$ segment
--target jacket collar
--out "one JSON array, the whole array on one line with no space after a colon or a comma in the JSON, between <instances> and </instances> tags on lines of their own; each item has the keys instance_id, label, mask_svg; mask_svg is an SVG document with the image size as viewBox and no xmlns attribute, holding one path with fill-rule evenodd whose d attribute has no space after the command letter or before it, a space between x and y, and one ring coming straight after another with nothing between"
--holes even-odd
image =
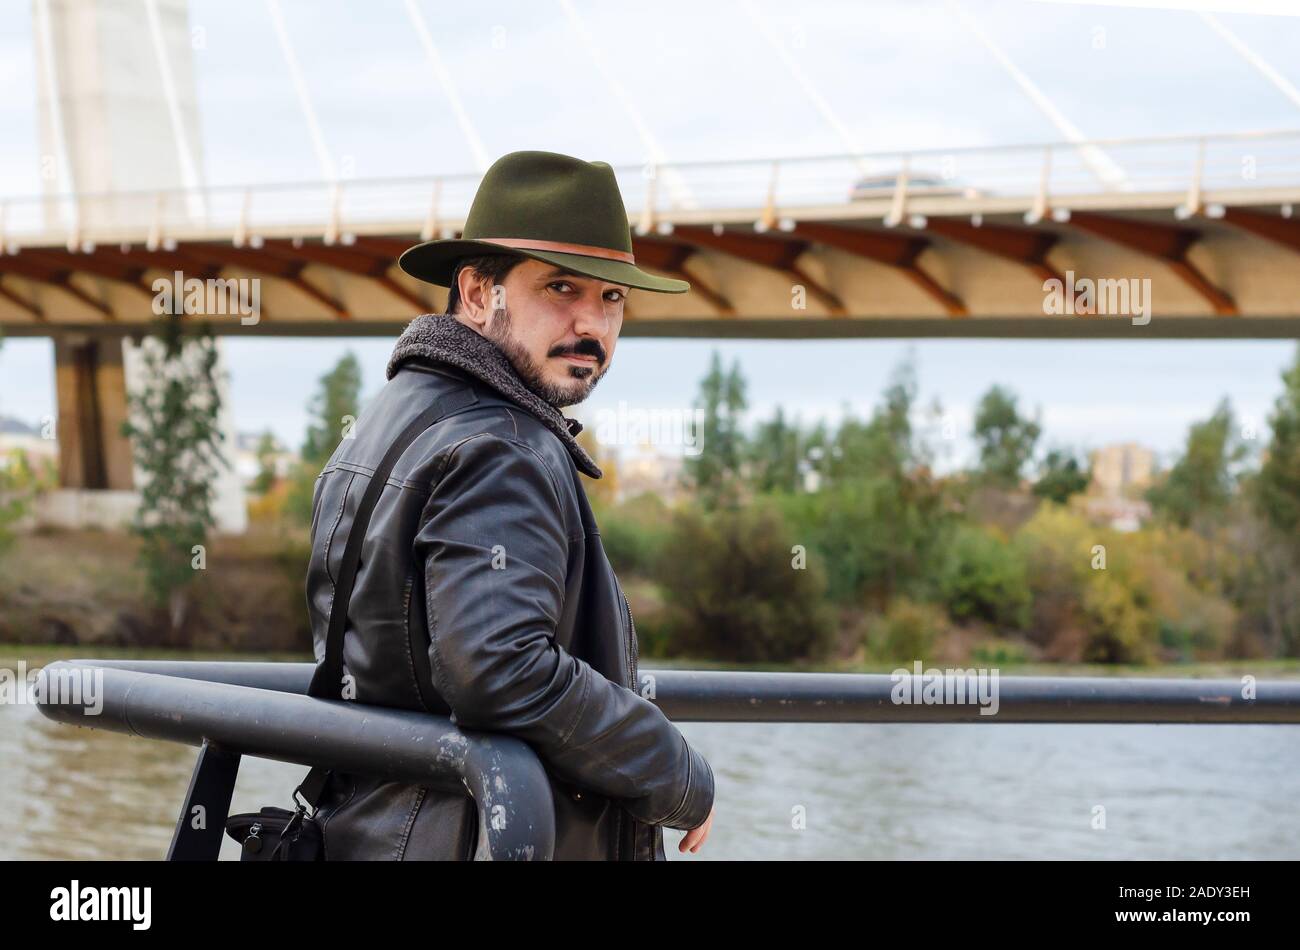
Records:
<instances>
[{"instance_id":1,"label":"jacket collar","mask_svg":"<svg viewBox=\"0 0 1300 950\"><path fill-rule=\"evenodd\" d=\"M424 314L414 319L399 337L387 366L386 376L390 381L403 364L411 360L448 364L475 377L535 416L557 435L569 451L579 469L593 478L602 478L602 472L575 438L583 427L577 420L565 417L559 410L536 395L520 378L504 354L489 340L448 314Z\"/></svg>"}]
</instances>

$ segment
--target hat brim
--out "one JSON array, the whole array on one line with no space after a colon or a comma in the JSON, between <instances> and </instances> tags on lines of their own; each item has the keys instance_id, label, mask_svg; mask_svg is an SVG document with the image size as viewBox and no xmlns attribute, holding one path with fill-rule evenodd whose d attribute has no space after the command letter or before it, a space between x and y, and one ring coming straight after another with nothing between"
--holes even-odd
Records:
<instances>
[{"instance_id":1,"label":"hat brim","mask_svg":"<svg viewBox=\"0 0 1300 950\"><path fill-rule=\"evenodd\" d=\"M509 248L492 242L469 239L449 239L424 242L403 252L398 261L399 267L410 276L443 287L449 287L456 262L465 257L505 253L552 264L576 275L617 283L633 288L662 293L684 293L690 289L689 282L650 274L629 263L579 254Z\"/></svg>"}]
</instances>

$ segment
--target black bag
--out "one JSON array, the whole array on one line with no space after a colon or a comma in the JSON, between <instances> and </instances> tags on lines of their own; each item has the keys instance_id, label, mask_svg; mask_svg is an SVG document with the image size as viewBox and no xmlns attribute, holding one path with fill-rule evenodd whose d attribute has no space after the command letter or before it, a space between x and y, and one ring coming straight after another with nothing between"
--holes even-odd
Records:
<instances>
[{"instance_id":1,"label":"black bag","mask_svg":"<svg viewBox=\"0 0 1300 950\"><path fill-rule=\"evenodd\" d=\"M226 826L227 833L242 845L240 861L264 860L307 861L323 860L323 843L319 823L306 815L306 807L301 805L293 811L273 806L264 807L257 813L248 813L232 816L228 820Z\"/></svg>"},{"instance_id":2,"label":"black bag","mask_svg":"<svg viewBox=\"0 0 1300 950\"><path fill-rule=\"evenodd\" d=\"M353 590L363 542L370 518L396 461L417 437L450 409L440 399L415 419L392 443L371 477L360 501L345 547L327 628L325 656L314 672L307 695L318 698L337 699L335 693L343 677L342 648L347 606ZM273 806L264 807L258 812L229 816L225 826L227 834L242 845L241 861L295 860L316 861L325 859L323 833L316 811L330 773L329 769L313 767L293 794L295 807L293 811Z\"/></svg>"}]
</instances>

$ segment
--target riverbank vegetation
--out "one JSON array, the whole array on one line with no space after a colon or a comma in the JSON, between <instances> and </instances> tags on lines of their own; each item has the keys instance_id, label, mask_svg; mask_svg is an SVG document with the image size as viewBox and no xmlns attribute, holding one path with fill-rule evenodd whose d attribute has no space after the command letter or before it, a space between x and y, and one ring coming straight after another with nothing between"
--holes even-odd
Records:
<instances>
[{"instance_id":1,"label":"riverbank vegetation","mask_svg":"<svg viewBox=\"0 0 1300 950\"><path fill-rule=\"evenodd\" d=\"M1013 392L996 385L980 400L974 419L975 458L969 466L939 473L934 459L947 426L940 407L919 407L914 368L902 364L868 418L847 415L837 427L800 427L779 410L747 435L738 426L746 389L737 367L725 372L717 360L701 387L702 451L686 462L687 495L671 509L654 496L598 501L598 519L613 564L630 591L644 646L651 654L731 661L834 661L872 665L917 660L988 665L1043 663L1138 665L1300 656L1300 353L1284 376L1266 433L1237 421L1226 399L1210 417L1191 426L1182 453L1131 502L1148 504L1151 515L1135 530L1090 503L1088 463L1079 452L1058 446L1042 450L1042 424L1022 411Z\"/></svg>"},{"instance_id":2,"label":"riverbank vegetation","mask_svg":"<svg viewBox=\"0 0 1300 950\"><path fill-rule=\"evenodd\" d=\"M1160 664L1219 665L1300 657L1300 352L1283 376L1267 428L1256 431L1236 418L1227 400L1190 428L1178 456L1125 503L1150 512L1137 523L1118 523L1111 508L1097 506L1089 460L1081 450L1057 444L1007 387L993 386L977 405L970 434L975 451L966 465L944 464L958 433L939 405L920 405L913 365L901 364L869 413L806 427L780 409L754 426L743 426L746 384L738 369L715 363L699 387L699 452L685 459L682 488L669 502L654 492L616 498L617 457L583 433L610 478L585 481L609 556L631 601L643 655L660 661L859 670L909 664L1125 670ZM185 623L178 628L154 600L137 566L140 540L126 533L41 531L10 544L0 572L0 642L127 648L310 652L305 592L313 478L360 407L360 368L351 354L321 380L299 466L284 474L268 464L257 480L247 535L211 537Z\"/></svg>"}]
</instances>

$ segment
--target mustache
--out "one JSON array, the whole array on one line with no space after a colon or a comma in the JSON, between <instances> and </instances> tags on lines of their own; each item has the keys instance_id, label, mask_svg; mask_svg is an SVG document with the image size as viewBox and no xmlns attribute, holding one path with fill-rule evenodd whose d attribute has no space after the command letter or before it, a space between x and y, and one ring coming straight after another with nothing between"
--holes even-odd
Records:
<instances>
[{"instance_id":1,"label":"mustache","mask_svg":"<svg viewBox=\"0 0 1300 950\"><path fill-rule=\"evenodd\" d=\"M577 356L587 356L595 358L602 366L606 359L606 354L602 345L595 339L585 338L570 346L555 346L548 353L549 357L572 355Z\"/></svg>"}]
</instances>

